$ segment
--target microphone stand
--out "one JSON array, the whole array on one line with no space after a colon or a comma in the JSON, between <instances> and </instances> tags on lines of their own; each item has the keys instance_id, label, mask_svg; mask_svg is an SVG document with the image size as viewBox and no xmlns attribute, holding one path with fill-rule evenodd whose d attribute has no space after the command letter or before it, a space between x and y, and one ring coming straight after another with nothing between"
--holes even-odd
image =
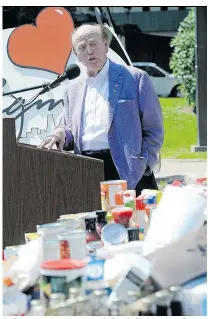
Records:
<instances>
[{"instance_id":1,"label":"microphone stand","mask_svg":"<svg viewBox=\"0 0 208 319\"><path fill-rule=\"evenodd\" d=\"M37 86L35 86L31 87L17 90L4 93L3 91L3 96L5 96L18 93L25 92L31 90L40 89L38 88L43 88L47 87L50 83L48 82L41 85Z\"/></svg>"}]
</instances>

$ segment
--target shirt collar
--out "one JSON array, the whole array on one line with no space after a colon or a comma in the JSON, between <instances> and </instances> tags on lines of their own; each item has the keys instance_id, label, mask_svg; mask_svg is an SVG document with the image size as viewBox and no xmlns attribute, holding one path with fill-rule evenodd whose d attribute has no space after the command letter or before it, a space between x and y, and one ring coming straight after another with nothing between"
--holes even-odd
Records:
<instances>
[{"instance_id":1,"label":"shirt collar","mask_svg":"<svg viewBox=\"0 0 208 319\"><path fill-rule=\"evenodd\" d=\"M107 57L107 60L105 64L99 73L94 77L90 77L86 75L86 81L87 85L94 85L92 84L96 83L96 86L104 80L108 74L109 68L109 60Z\"/></svg>"}]
</instances>

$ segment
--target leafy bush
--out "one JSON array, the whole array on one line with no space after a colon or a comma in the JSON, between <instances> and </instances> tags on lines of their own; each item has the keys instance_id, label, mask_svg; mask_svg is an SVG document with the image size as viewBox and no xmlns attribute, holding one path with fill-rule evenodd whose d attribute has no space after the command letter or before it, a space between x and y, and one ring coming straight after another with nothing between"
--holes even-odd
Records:
<instances>
[{"instance_id":1,"label":"leafy bush","mask_svg":"<svg viewBox=\"0 0 208 319\"><path fill-rule=\"evenodd\" d=\"M195 106L196 92L196 86L195 63L195 13L193 8L188 14L186 18L181 22L176 36L171 40L170 46L174 48L170 60L170 66L175 76L180 77L182 81L182 83L179 88L184 97L188 100L190 106Z\"/></svg>"}]
</instances>

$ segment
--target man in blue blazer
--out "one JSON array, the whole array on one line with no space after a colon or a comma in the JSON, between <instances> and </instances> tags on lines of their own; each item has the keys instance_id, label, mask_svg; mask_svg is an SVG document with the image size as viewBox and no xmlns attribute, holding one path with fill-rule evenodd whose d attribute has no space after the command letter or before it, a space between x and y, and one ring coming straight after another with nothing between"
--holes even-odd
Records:
<instances>
[{"instance_id":1,"label":"man in blue blazer","mask_svg":"<svg viewBox=\"0 0 208 319\"><path fill-rule=\"evenodd\" d=\"M158 189L152 170L157 160L157 156L162 146L164 134L161 109L158 98L154 90L150 79L147 73L136 68L117 64L107 58L108 46L107 34L103 25L93 25L83 25L75 30L72 36L73 49L79 60L86 68L87 72L86 76L81 77L74 81L67 89L64 96L64 106L61 125L54 130L53 134L44 139L40 146L51 149L55 143L59 142L59 148L63 149L65 143L73 136L74 146L74 153L86 156L102 159L104 163L105 180L126 179L129 189L136 189L137 195L145 188Z\"/></svg>"}]
</instances>

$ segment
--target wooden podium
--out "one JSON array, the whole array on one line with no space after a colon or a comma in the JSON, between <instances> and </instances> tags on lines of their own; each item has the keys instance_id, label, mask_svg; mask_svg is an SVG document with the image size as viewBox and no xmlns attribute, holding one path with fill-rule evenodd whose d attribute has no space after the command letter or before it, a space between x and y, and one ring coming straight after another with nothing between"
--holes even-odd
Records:
<instances>
[{"instance_id":1,"label":"wooden podium","mask_svg":"<svg viewBox=\"0 0 208 319\"><path fill-rule=\"evenodd\" d=\"M17 245L25 243L24 233L32 232L36 232L36 225L46 223L55 222L60 215L72 213L89 212L97 209L101 209L100 186L100 182L104 180L104 168L103 161L72 154L67 152L63 153L55 150L39 149L35 146L16 142L15 125L15 119L11 118L3 118L3 247L11 245Z\"/></svg>"}]
</instances>

